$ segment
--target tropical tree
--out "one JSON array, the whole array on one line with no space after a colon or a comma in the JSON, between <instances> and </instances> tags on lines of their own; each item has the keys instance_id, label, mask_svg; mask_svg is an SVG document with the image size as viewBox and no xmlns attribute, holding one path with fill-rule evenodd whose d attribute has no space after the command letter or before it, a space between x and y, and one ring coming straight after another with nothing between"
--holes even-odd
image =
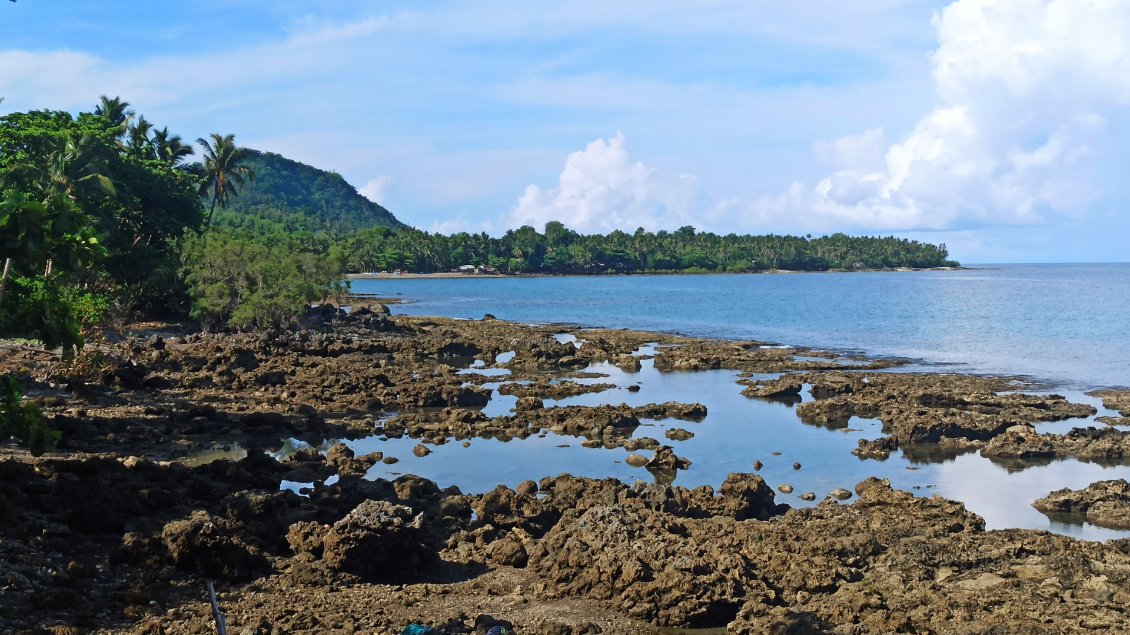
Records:
<instances>
[{"instance_id":1,"label":"tropical tree","mask_svg":"<svg viewBox=\"0 0 1130 635\"><path fill-rule=\"evenodd\" d=\"M129 151L139 158L152 158L155 156L154 147L150 138L150 134L154 127L152 123L146 120L144 116L139 116L135 123L128 125L127 130L127 147Z\"/></svg>"},{"instance_id":2,"label":"tropical tree","mask_svg":"<svg viewBox=\"0 0 1130 635\"><path fill-rule=\"evenodd\" d=\"M152 143L157 159L165 162L174 167L178 167L188 157L194 154L193 146L185 144L179 135L171 134L166 126L162 128L153 130Z\"/></svg>"},{"instance_id":3,"label":"tropical tree","mask_svg":"<svg viewBox=\"0 0 1130 635\"><path fill-rule=\"evenodd\" d=\"M197 142L203 147L203 168L205 180L201 188L201 194L211 198L209 211L205 221L205 228L210 227L213 215L216 207L227 208L228 197L238 195L238 190L246 181L254 181L254 172L248 167L242 164L247 152L235 145L233 134L223 135L213 133L210 140L198 137Z\"/></svg>"},{"instance_id":4,"label":"tropical tree","mask_svg":"<svg viewBox=\"0 0 1130 635\"><path fill-rule=\"evenodd\" d=\"M103 94L100 98L99 104L95 107L94 114L108 120L111 126L116 129L116 135L119 137L125 133L129 122L135 113L129 109L129 103L124 101L119 97L110 98Z\"/></svg>"}]
</instances>

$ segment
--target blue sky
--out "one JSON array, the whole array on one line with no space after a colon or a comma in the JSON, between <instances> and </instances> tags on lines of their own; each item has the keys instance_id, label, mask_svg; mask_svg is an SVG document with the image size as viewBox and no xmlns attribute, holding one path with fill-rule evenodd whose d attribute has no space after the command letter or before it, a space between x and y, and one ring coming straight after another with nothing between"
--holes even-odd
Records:
<instances>
[{"instance_id":1,"label":"blue sky","mask_svg":"<svg viewBox=\"0 0 1130 635\"><path fill-rule=\"evenodd\" d=\"M687 224L718 232L894 234L948 245L954 257L970 262L1126 260L1130 225L1125 209L1130 196L1130 4L1122 0L866 0L781 3L734 0L519 3L492 0L322 3L255 0L159 3L20 0L0 8L0 113L41 108L90 110L101 94L120 95L148 119L191 140L213 132L234 133L238 142L336 171L405 221L427 231L490 231L559 219L579 231L670 229Z\"/></svg>"}]
</instances>

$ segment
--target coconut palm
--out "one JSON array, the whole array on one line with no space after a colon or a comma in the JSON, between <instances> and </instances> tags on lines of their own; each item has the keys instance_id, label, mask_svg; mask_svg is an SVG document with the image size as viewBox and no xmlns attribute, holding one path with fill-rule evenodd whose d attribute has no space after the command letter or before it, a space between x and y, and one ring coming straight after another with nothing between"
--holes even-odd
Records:
<instances>
[{"instance_id":1,"label":"coconut palm","mask_svg":"<svg viewBox=\"0 0 1130 635\"><path fill-rule=\"evenodd\" d=\"M150 138L150 133L153 129L153 124L144 118L144 116L140 116L135 123L128 125L127 130L127 146L130 152L140 157L147 158L151 158L155 155L155 150Z\"/></svg>"},{"instance_id":2,"label":"coconut palm","mask_svg":"<svg viewBox=\"0 0 1130 635\"><path fill-rule=\"evenodd\" d=\"M129 103L124 101L119 97L110 98L102 94L99 104L95 107L94 114L108 119L111 125L117 129L117 137L125 134L128 123L132 118L135 113L129 109Z\"/></svg>"},{"instance_id":3,"label":"coconut palm","mask_svg":"<svg viewBox=\"0 0 1130 635\"><path fill-rule=\"evenodd\" d=\"M171 165L176 167L186 158L195 153L191 145L184 144L182 138L178 135L170 135L167 127L153 130L152 142L157 158Z\"/></svg>"},{"instance_id":4,"label":"coconut palm","mask_svg":"<svg viewBox=\"0 0 1130 635\"><path fill-rule=\"evenodd\" d=\"M234 134L223 135L212 133L210 141L200 137L196 140L203 148L203 168L205 180L201 188L201 195L210 195L211 201L209 212L205 224L206 228L210 227L214 211L217 205L222 208L226 208L229 196L238 195L238 188L244 186L245 180L254 181L254 172L247 166L240 164L246 156L246 151L234 145Z\"/></svg>"},{"instance_id":5,"label":"coconut palm","mask_svg":"<svg viewBox=\"0 0 1130 635\"><path fill-rule=\"evenodd\" d=\"M42 164L25 163L14 166L14 171L33 174L33 181L41 192L45 199L54 194L60 194L72 200L77 200L82 193L114 196L115 189L110 179L102 173L105 171L105 158L98 152L97 145L90 137L67 134L59 147L46 156Z\"/></svg>"}]
</instances>

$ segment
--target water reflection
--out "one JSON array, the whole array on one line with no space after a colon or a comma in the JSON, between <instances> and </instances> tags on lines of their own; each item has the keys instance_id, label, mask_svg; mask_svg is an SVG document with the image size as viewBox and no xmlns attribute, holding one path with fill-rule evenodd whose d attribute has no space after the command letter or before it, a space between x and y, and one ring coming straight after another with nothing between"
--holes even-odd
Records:
<instances>
[{"instance_id":1,"label":"water reflection","mask_svg":"<svg viewBox=\"0 0 1130 635\"><path fill-rule=\"evenodd\" d=\"M634 406L671 401L704 403L709 411L701 422L678 420L643 420L631 438L651 437L673 447L676 454L691 461L690 469L657 477L686 487L719 486L731 472L753 472L755 461L762 465L760 473L774 490L781 484L791 485L793 494L777 494L777 500L799 508L816 504L834 488L848 488L870 476L890 479L893 486L920 495L938 494L961 502L985 519L988 529L1035 528L1090 539L1130 536L1130 532L1105 530L1071 518L1050 519L1031 507L1031 502L1058 488L1082 488L1094 481L1130 477L1130 466L1105 466L1073 460L998 466L975 452L959 452L927 446L893 453L887 461L863 460L851 454L860 439L874 439L884 434L879 420L854 417L834 427L801 423L792 404L744 397L735 371L657 372L651 359L643 359L640 371L631 373L607 363L591 365L584 376L571 378L580 384L613 383L616 389L544 401L546 407L577 405L625 404ZM522 440L470 439L465 443L428 444L432 454L421 458L412 453L420 439L372 437L346 442L358 455L378 451L400 460L394 465L379 463L368 472L370 477L394 478L412 473L433 480L442 487L456 485L465 493L483 493L502 483L513 488L521 482L564 473L593 478L615 477L627 482L656 480L656 475L624 462L630 452L622 448L582 448L583 439L546 432ZM512 414L517 397L497 393L505 377L482 385L494 394L483 412L491 417ZM1039 430L1061 432L1080 425L1095 425L1088 419L1037 425ZM694 436L684 441L672 441L664 434L675 427L689 430ZM275 453L282 458L302 444L290 439ZM1094 399L1072 392L1070 399L1092 403ZM800 494L815 491L816 501L803 501ZM638 449L637 453L650 458L651 452Z\"/></svg>"}]
</instances>

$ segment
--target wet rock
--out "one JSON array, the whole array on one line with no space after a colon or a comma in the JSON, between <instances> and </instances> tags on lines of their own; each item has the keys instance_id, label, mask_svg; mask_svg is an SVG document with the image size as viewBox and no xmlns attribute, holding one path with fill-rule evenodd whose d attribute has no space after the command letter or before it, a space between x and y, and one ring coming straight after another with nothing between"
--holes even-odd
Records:
<instances>
[{"instance_id":1,"label":"wet rock","mask_svg":"<svg viewBox=\"0 0 1130 635\"><path fill-rule=\"evenodd\" d=\"M851 453L856 456L863 459L871 459L884 460L889 459L891 452L898 450L898 441L892 437L880 437L874 440L860 439L857 443L858 447L852 450Z\"/></svg>"},{"instance_id":2,"label":"wet rock","mask_svg":"<svg viewBox=\"0 0 1130 635\"><path fill-rule=\"evenodd\" d=\"M504 384L499 387L500 394L514 395L520 397L534 397L556 399L561 399L573 396L603 392L615 388L615 384L605 383L598 383L584 384L569 380L551 381L547 378L541 378L531 383L519 383L515 382Z\"/></svg>"},{"instance_id":3,"label":"wet rock","mask_svg":"<svg viewBox=\"0 0 1130 635\"><path fill-rule=\"evenodd\" d=\"M644 465L649 469L654 470L684 470L689 469L691 462L684 458L676 456L671 446L662 446L655 451L655 456Z\"/></svg>"},{"instance_id":4,"label":"wet rock","mask_svg":"<svg viewBox=\"0 0 1130 635\"><path fill-rule=\"evenodd\" d=\"M812 373L804 377L811 385L817 400L799 405L797 411L803 421L817 425L843 428L853 416L881 419L893 438L904 447L908 444L932 444L959 438L968 442L983 442L1001 434L1011 426L1033 422L1062 420L1094 414L1094 408L1084 404L1072 404L1060 395L1034 395L1007 391L1018 386L1004 379L949 375L903 374L876 375L828 373Z\"/></svg>"},{"instance_id":5,"label":"wet rock","mask_svg":"<svg viewBox=\"0 0 1130 635\"><path fill-rule=\"evenodd\" d=\"M368 500L363 502L332 526L323 538L323 558L327 566L334 570L351 573L369 581L401 581L417 577L422 569L431 563L435 553L422 546L423 536L424 514L414 514L411 508L378 500Z\"/></svg>"},{"instance_id":6,"label":"wet rock","mask_svg":"<svg viewBox=\"0 0 1130 635\"><path fill-rule=\"evenodd\" d=\"M760 460L756 460L753 462L753 466L754 470L759 471L763 468L763 464Z\"/></svg>"},{"instance_id":7,"label":"wet rock","mask_svg":"<svg viewBox=\"0 0 1130 635\"><path fill-rule=\"evenodd\" d=\"M1130 418L1130 390L1105 390L1088 393L1089 395L1099 397L1103 400L1104 407L1110 409L1119 411L1123 418Z\"/></svg>"},{"instance_id":8,"label":"wet rock","mask_svg":"<svg viewBox=\"0 0 1130 635\"><path fill-rule=\"evenodd\" d=\"M413 449L413 454L418 457L425 457L429 455L432 451L426 446L422 444L417 444Z\"/></svg>"},{"instance_id":9,"label":"wet rock","mask_svg":"<svg viewBox=\"0 0 1130 635\"><path fill-rule=\"evenodd\" d=\"M696 421L704 419L707 415L707 409L705 405L698 403L665 402L661 404L650 404L633 408L632 413L638 418L659 419L672 418Z\"/></svg>"},{"instance_id":10,"label":"wet rock","mask_svg":"<svg viewBox=\"0 0 1130 635\"><path fill-rule=\"evenodd\" d=\"M648 459L638 454L632 454L628 455L625 459L625 463L633 467L643 467L648 464Z\"/></svg>"},{"instance_id":11,"label":"wet rock","mask_svg":"<svg viewBox=\"0 0 1130 635\"><path fill-rule=\"evenodd\" d=\"M813 492L806 492L799 495L799 499L806 501L814 501L817 495Z\"/></svg>"},{"instance_id":12,"label":"wet rock","mask_svg":"<svg viewBox=\"0 0 1130 635\"><path fill-rule=\"evenodd\" d=\"M847 500L853 496L852 492L846 489L842 488L837 488L832 490L829 494L832 497L839 500Z\"/></svg>"},{"instance_id":13,"label":"wet rock","mask_svg":"<svg viewBox=\"0 0 1130 635\"><path fill-rule=\"evenodd\" d=\"M626 450L633 452L639 450L655 450L659 448L661 444L658 440L650 437L635 437L637 438L628 439L622 442L622 447Z\"/></svg>"},{"instance_id":14,"label":"wet rock","mask_svg":"<svg viewBox=\"0 0 1130 635\"><path fill-rule=\"evenodd\" d=\"M544 409L544 404L542 400L536 397L520 397L517 401L515 407L515 412L523 412L533 410Z\"/></svg>"},{"instance_id":15,"label":"wet rock","mask_svg":"<svg viewBox=\"0 0 1130 635\"><path fill-rule=\"evenodd\" d=\"M1124 479L1095 482L1081 490L1072 490L1067 488L1055 491L1033 503L1033 507L1045 513L1054 514L1084 514L1088 522L1095 525L1115 529L1130 529L1130 484Z\"/></svg>"},{"instance_id":16,"label":"wet rock","mask_svg":"<svg viewBox=\"0 0 1130 635\"><path fill-rule=\"evenodd\" d=\"M1039 434L1029 425L1019 425L1011 427L1004 433L990 441L981 451L982 456L993 459L1050 459L1075 458L1086 461L1101 462L1120 462L1130 458L1130 433L1112 428L1076 428L1063 435Z\"/></svg>"},{"instance_id":17,"label":"wet rock","mask_svg":"<svg viewBox=\"0 0 1130 635\"><path fill-rule=\"evenodd\" d=\"M799 462L794 462L792 466L793 471L794 470L800 470L802 466Z\"/></svg>"},{"instance_id":18,"label":"wet rock","mask_svg":"<svg viewBox=\"0 0 1130 635\"><path fill-rule=\"evenodd\" d=\"M641 370L642 366L640 359L630 355L621 355L616 362L617 367L625 372L632 373L638 372Z\"/></svg>"},{"instance_id":19,"label":"wet rock","mask_svg":"<svg viewBox=\"0 0 1130 635\"><path fill-rule=\"evenodd\" d=\"M793 486L786 484L780 484L777 489L784 494L791 494L794 490Z\"/></svg>"},{"instance_id":20,"label":"wet rock","mask_svg":"<svg viewBox=\"0 0 1130 635\"><path fill-rule=\"evenodd\" d=\"M672 428L665 431L666 438L676 441L684 441L694 437L693 433L687 430L680 428Z\"/></svg>"},{"instance_id":21,"label":"wet rock","mask_svg":"<svg viewBox=\"0 0 1130 635\"><path fill-rule=\"evenodd\" d=\"M804 383L802 379L792 376L783 376L775 380L743 382L748 386L742 391L743 395L748 397L790 402L799 402Z\"/></svg>"}]
</instances>

